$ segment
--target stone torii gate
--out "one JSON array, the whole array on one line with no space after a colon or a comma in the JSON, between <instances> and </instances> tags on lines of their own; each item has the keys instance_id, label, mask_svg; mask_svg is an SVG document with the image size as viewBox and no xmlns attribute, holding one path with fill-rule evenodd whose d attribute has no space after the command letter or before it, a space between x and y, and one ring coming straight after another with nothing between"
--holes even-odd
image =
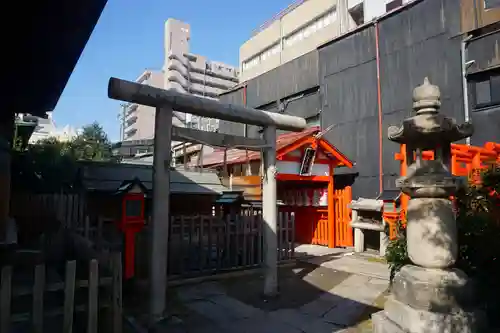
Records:
<instances>
[{"instance_id":1,"label":"stone torii gate","mask_svg":"<svg viewBox=\"0 0 500 333\"><path fill-rule=\"evenodd\" d=\"M196 142L208 145L231 148L244 148L250 150L263 150L263 209L264 231L264 267L265 275L264 294L271 297L277 293L277 215L276 192L276 130L301 131L306 128L306 122L304 118L268 112L237 105L225 104L217 101L153 87L111 77L108 87L108 98L150 106L156 108L155 125L153 175L153 209L151 237L150 304L150 315L153 323L164 317L167 280L168 237L170 216L169 211L171 144L172 140ZM173 110L206 117L259 126L264 128L263 139L257 139L228 135L172 126L172 118Z\"/></svg>"}]
</instances>

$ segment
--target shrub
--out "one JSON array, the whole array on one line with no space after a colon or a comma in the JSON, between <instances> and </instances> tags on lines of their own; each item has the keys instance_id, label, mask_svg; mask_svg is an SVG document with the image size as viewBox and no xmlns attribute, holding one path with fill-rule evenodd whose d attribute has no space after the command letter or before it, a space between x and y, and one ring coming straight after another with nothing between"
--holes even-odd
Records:
<instances>
[{"instance_id":1,"label":"shrub","mask_svg":"<svg viewBox=\"0 0 500 333\"><path fill-rule=\"evenodd\" d=\"M406 228L406 223L403 221L397 221L396 232L397 237L388 244L387 250L385 256L390 268L390 280L392 284L392 282L395 275L404 265L411 263L407 251Z\"/></svg>"},{"instance_id":2,"label":"shrub","mask_svg":"<svg viewBox=\"0 0 500 333\"><path fill-rule=\"evenodd\" d=\"M470 184L460 189L456 196L457 221L459 256L455 266L463 271L476 282L477 287L476 291L489 318L491 323L495 322L493 316L500 314L500 303L497 299L500 295L500 170L499 166L494 166L483 172L481 185ZM406 232L404 223L399 223L397 237L390 242L385 256L391 268L391 282L397 272L405 265L411 263L408 257L406 246Z\"/></svg>"}]
</instances>

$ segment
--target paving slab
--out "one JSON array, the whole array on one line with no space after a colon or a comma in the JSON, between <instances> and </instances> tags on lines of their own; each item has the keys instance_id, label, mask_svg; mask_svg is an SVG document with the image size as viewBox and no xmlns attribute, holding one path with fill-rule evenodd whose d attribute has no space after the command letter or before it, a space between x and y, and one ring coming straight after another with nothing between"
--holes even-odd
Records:
<instances>
[{"instance_id":1,"label":"paving slab","mask_svg":"<svg viewBox=\"0 0 500 333\"><path fill-rule=\"evenodd\" d=\"M226 333L303 333L305 332L281 321L271 317L269 314L263 316L259 316L238 321L232 323L220 328L222 328L222 332Z\"/></svg>"},{"instance_id":2,"label":"paving slab","mask_svg":"<svg viewBox=\"0 0 500 333\"><path fill-rule=\"evenodd\" d=\"M305 333L330 333L342 331L344 327L330 323L325 321L320 318L302 313L297 310L293 309L283 309L269 313L270 317L274 319L282 322Z\"/></svg>"},{"instance_id":3,"label":"paving slab","mask_svg":"<svg viewBox=\"0 0 500 333\"><path fill-rule=\"evenodd\" d=\"M262 310L249 305L242 302L226 295L219 295L217 296L210 297L210 301L211 301L217 305L220 305L233 315L239 319L244 319L258 316L265 314Z\"/></svg>"},{"instance_id":4,"label":"paving slab","mask_svg":"<svg viewBox=\"0 0 500 333\"><path fill-rule=\"evenodd\" d=\"M381 294L387 290L388 284L385 280L359 275L353 275L331 290L330 293L342 299L337 306L331 309L323 315L325 321L339 325L348 326L356 325L359 319Z\"/></svg>"},{"instance_id":5,"label":"paving slab","mask_svg":"<svg viewBox=\"0 0 500 333\"><path fill-rule=\"evenodd\" d=\"M365 315L375 301L388 288L388 281L384 275L385 265L377 262L373 263L362 259L336 256L327 261L323 257L320 266L304 263L293 269L280 270L280 296L275 299L266 299L261 296L263 277L258 275L235 278L231 281L226 280L181 287L177 289L178 298L188 311L196 314L185 318L185 324L172 327L167 332L192 333L268 333L348 333ZM376 266L376 274L351 274L350 272L366 271Z\"/></svg>"},{"instance_id":6,"label":"paving slab","mask_svg":"<svg viewBox=\"0 0 500 333\"><path fill-rule=\"evenodd\" d=\"M191 285L183 287L179 287L177 290L177 294L180 300L184 302L188 302L198 300L204 300L209 298L213 296L218 296L226 294L217 282L207 282L199 284L195 285Z\"/></svg>"},{"instance_id":7,"label":"paving slab","mask_svg":"<svg viewBox=\"0 0 500 333\"><path fill-rule=\"evenodd\" d=\"M322 317L331 311L342 311L342 306L350 303L346 300L353 300L364 305L371 305L376 298L384 291L387 289L388 283L384 280L376 279L365 276L356 275L352 275L337 285L327 292L323 293L319 298L301 307L300 311L305 314Z\"/></svg>"},{"instance_id":8,"label":"paving slab","mask_svg":"<svg viewBox=\"0 0 500 333\"><path fill-rule=\"evenodd\" d=\"M198 301L194 301L185 305L190 309L214 322L218 326L225 326L233 323L240 320L245 319L232 312L227 310L228 309L224 307L207 300L202 300Z\"/></svg>"},{"instance_id":9,"label":"paving slab","mask_svg":"<svg viewBox=\"0 0 500 333\"><path fill-rule=\"evenodd\" d=\"M349 273L334 270L305 263L300 263L300 267L284 269L280 270L278 275L279 279L279 293L278 297L269 299L262 296L264 284L264 280L263 276L252 276L236 278L232 280L220 281L226 291L228 296L232 297L252 306L268 312L286 308L297 308L316 299L350 276Z\"/></svg>"},{"instance_id":10,"label":"paving slab","mask_svg":"<svg viewBox=\"0 0 500 333\"><path fill-rule=\"evenodd\" d=\"M323 317L326 313L342 304L343 298L339 296L332 293L326 293L317 299L300 307L299 311L304 314L317 317Z\"/></svg>"},{"instance_id":11,"label":"paving slab","mask_svg":"<svg viewBox=\"0 0 500 333\"><path fill-rule=\"evenodd\" d=\"M299 259L301 260L327 268L359 275L373 277L385 280L389 280L390 274L389 266L385 263L370 260L370 258L361 258L363 257L347 254L327 260L322 257L309 258Z\"/></svg>"},{"instance_id":12,"label":"paving slab","mask_svg":"<svg viewBox=\"0 0 500 333\"><path fill-rule=\"evenodd\" d=\"M359 319L362 315L366 309L366 305L353 300L346 299L342 304L342 305L327 312L323 317L325 321L339 326L346 327L352 326L357 324Z\"/></svg>"}]
</instances>

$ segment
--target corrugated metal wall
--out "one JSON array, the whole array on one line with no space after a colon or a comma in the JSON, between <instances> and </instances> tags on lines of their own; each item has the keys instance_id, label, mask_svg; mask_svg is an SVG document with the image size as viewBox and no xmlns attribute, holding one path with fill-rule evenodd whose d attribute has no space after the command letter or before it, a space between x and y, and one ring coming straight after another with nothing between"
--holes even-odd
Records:
<instances>
[{"instance_id":1,"label":"corrugated metal wall","mask_svg":"<svg viewBox=\"0 0 500 333\"><path fill-rule=\"evenodd\" d=\"M319 94L311 94L289 103L284 113L308 117L315 112L321 112L321 128L335 125L325 137L349 158L356 162L356 170L359 174L353 186L353 197L376 197L379 192L379 129L378 120L375 27L371 25L326 45L319 49L248 82L247 95L247 106L266 108L273 111L277 110L275 101L320 85ZM414 4L396 14L384 18L379 22L381 95L383 115L383 183L385 189L395 188L395 180L399 174L399 163L394 160L394 154L400 147L386 139L389 125L398 125L412 113L412 90L427 77L441 88L442 113L456 118L459 123L464 121L461 77L460 32L460 2L453 0L425 0ZM237 103L242 101L242 92L236 91L224 96L223 101ZM234 132L234 126L225 124L220 128L223 133L243 134L243 125L238 133ZM485 124L481 136L494 130L491 125ZM249 131L250 136L256 135L257 131Z\"/></svg>"},{"instance_id":2,"label":"corrugated metal wall","mask_svg":"<svg viewBox=\"0 0 500 333\"><path fill-rule=\"evenodd\" d=\"M248 82L247 95L247 105L253 107L258 107L275 101L308 89L319 84L318 73L318 55L317 50L304 55L258 77Z\"/></svg>"},{"instance_id":3,"label":"corrugated metal wall","mask_svg":"<svg viewBox=\"0 0 500 333\"><path fill-rule=\"evenodd\" d=\"M323 106L321 121L322 129L334 124L336 125L324 136L350 159L356 162L356 169L360 173L353 186L353 197L359 196L372 197L376 196L378 187L378 145L377 96L375 50L375 36L373 27L369 27L361 31L322 48L319 52L320 60L320 71Z\"/></svg>"},{"instance_id":4,"label":"corrugated metal wall","mask_svg":"<svg viewBox=\"0 0 500 333\"><path fill-rule=\"evenodd\" d=\"M399 163L394 160L394 153L398 150L398 146L387 139L387 128L391 125L399 125L403 119L411 115L412 89L423 82L424 77L428 76L431 82L440 86L442 93L442 103L443 113L457 118L458 121L463 121L463 111L461 93L460 40L452 37L458 29L459 7L452 0L440 0L417 3L395 15L385 18L379 22L381 95L383 115L383 183L385 189L394 188L396 179L399 174ZM323 47L319 51L323 98L322 128L335 123L334 129L325 136L345 154L356 162L359 175L353 188L353 196L375 197L379 192L379 133L378 116L375 26L371 25L360 31Z\"/></svg>"},{"instance_id":5,"label":"corrugated metal wall","mask_svg":"<svg viewBox=\"0 0 500 333\"><path fill-rule=\"evenodd\" d=\"M432 83L438 85L441 90L441 112L455 118L459 123L464 121L461 78L460 38L453 38L457 29L456 23L460 14L459 4L452 0L427 0L416 4L412 7L382 21L379 26L380 35L381 81L383 120L383 152L384 188L395 188L395 180L399 175L400 163L394 160L394 154L399 148L397 144L390 142L387 138L387 128L392 125L400 125L402 120L412 114L412 90L417 86L423 83L424 78L428 77Z\"/></svg>"}]
</instances>

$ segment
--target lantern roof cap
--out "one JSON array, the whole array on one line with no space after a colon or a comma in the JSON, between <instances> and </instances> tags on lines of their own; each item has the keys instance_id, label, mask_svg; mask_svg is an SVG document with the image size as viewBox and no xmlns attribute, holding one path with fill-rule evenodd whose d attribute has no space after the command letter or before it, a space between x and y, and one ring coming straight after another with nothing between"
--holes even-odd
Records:
<instances>
[{"instance_id":1,"label":"lantern roof cap","mask_svg":"<svg viewBox=\"0 0 500 333\"><path fill-rule=\"evenodd\" d=\"M447 116L439 112L441 104L440 99L440 90L438 86L431 84L426 76L422 85L415 88L413 92L413 108L416 113L415 116L405 119L401 126L390 126L388 129L388 138L392 141L404 144L411 144L414 148L418 147L428 149L433 149L444 144L448 144L469 137L473 134L473 127L471 123L457 124L455 119Z\"/></svg>"}]
</instances>

